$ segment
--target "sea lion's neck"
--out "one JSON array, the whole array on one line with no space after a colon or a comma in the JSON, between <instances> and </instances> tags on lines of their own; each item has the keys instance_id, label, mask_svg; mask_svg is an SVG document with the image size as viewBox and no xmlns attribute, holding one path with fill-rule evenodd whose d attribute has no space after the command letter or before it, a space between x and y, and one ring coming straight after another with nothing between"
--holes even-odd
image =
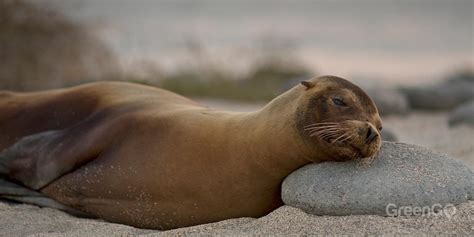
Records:
<instances>
[{"instance_id":1,"label":"sea lion's neck","mask_svg":"<svg viewBox=\"0 0 474 237\"><path fill-rule=\"evenodd\" d=\"M298 100L298 92L292 89L273 100L260 110L255 112L237 114L230 121L231 129L238 129L231 134L238 134L238 137L233 137L233 141L240 145L240 150L247 150L247 158L252 159L258 164L259 162L263 167L276 173L275 175L287 175L294 170L306 164L310 163L308 158L311 154L306 145L296 130L295 116L297 116Z\"/></svg>"}]
</instances>

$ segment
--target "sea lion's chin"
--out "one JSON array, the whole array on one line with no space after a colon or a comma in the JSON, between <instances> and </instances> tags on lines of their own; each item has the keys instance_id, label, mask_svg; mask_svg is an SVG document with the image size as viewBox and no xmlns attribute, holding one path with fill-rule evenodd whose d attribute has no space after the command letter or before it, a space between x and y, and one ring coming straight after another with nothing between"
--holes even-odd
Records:
<instances>
[{"instance_id":1,"label":"sea lion's chin","mask_svg":"<svg viewBox=\"0 0 474 237\"><path fill-rule=\"evenodd\" d=\"M346 160L356 160L365 158L374 157L376 156L380 148L381 144L381 139L377 139L377 140L370 143L358 144L349 144L347 145L349 152L349 154L345 155Z\"/></svg>"}]
</instances>

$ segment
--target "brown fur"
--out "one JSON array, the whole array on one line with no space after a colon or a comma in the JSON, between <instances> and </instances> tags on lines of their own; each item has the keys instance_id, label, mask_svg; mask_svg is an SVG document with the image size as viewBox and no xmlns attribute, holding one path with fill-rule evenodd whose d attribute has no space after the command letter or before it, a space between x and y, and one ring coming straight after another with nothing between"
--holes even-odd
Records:
<instances>
[{"instance_id":1,"label":"brown fur","mask_svg":"<svg viewBox=\"0 0 474 237\"><path fill-rule=\"evenodd\" d=\"M10 94L0 98L0 156L0 165L5 175L66 205L106 220L146 228L169 229L217 221L237 217L261 217L281 205L280 192L281 181L291 172L308 163L329 160L342 160L373 156L380 146L380 136L370 144L363 143L368 126L381 127L381 121L373 102L361 89L342 79L327 76L310 80L314 87L297 86L275 99L259 111L248 113L234 113L219 111L203 107L188 99L164 90L133 84L112 82L90 84L74 88L29 94ZM360 132L351 142L342 143L327 141L309 135L305 129L308 124L327 121L336 122L353 134ZM352 107L340 108L330 104L333 95L344 97Z\"/></svg>"}]
</instances>

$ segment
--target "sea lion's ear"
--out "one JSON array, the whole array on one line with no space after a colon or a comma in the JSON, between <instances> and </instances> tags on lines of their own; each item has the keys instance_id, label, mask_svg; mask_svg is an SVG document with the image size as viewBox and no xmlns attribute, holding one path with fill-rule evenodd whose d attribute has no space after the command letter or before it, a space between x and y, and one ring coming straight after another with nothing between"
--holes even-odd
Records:
<instances>
[{"instance_id":1,"label":"sea lion's ear","mask_svg":"<svg viewBox=\"0 0 474 237\"><path fill-rule=\"evenodd\" d=\"M300 83L306 87L306 91L307 90L314 87L315 85L313 82L309 81L301 81Z\"/></svg>"}]
</instances>

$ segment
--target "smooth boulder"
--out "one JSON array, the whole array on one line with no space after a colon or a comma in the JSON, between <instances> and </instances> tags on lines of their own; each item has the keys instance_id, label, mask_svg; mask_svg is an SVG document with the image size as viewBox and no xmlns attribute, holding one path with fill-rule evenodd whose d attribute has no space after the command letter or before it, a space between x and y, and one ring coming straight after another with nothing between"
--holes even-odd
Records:
<instances>
[{"instance_id":1,"label":"smooth boulder","mask_svg":"<svg viewBox=\"0 0 474 237\"><path fill-rule=\"evenodd\" d=\"M448 121L450 126L455 126L461 124L465 124L469 125L474 126L474 100L471 101L463 104L458 107L450 113L449 117L449 121Z\"/></svg>"},{"instance_id":2,"label":"smooth boulder","mask_svg":"<svg viewBox=\"0 0 474 237\"><path fill-rule=\"evenodd\" d=\"M473 199L474 191L473 172L461 162L423 147L402 143L384 142L379 156L369 164L360 161L340 162L329 162L307 165L289 175L282 184L282 198L285 204L299 208L309 213L319 215L347 215L374 214L386 216L392 216L386 209L391 205L397 207L433 207L433 205L454 205L466 202Z\"/></svg>"}]
</instances>

